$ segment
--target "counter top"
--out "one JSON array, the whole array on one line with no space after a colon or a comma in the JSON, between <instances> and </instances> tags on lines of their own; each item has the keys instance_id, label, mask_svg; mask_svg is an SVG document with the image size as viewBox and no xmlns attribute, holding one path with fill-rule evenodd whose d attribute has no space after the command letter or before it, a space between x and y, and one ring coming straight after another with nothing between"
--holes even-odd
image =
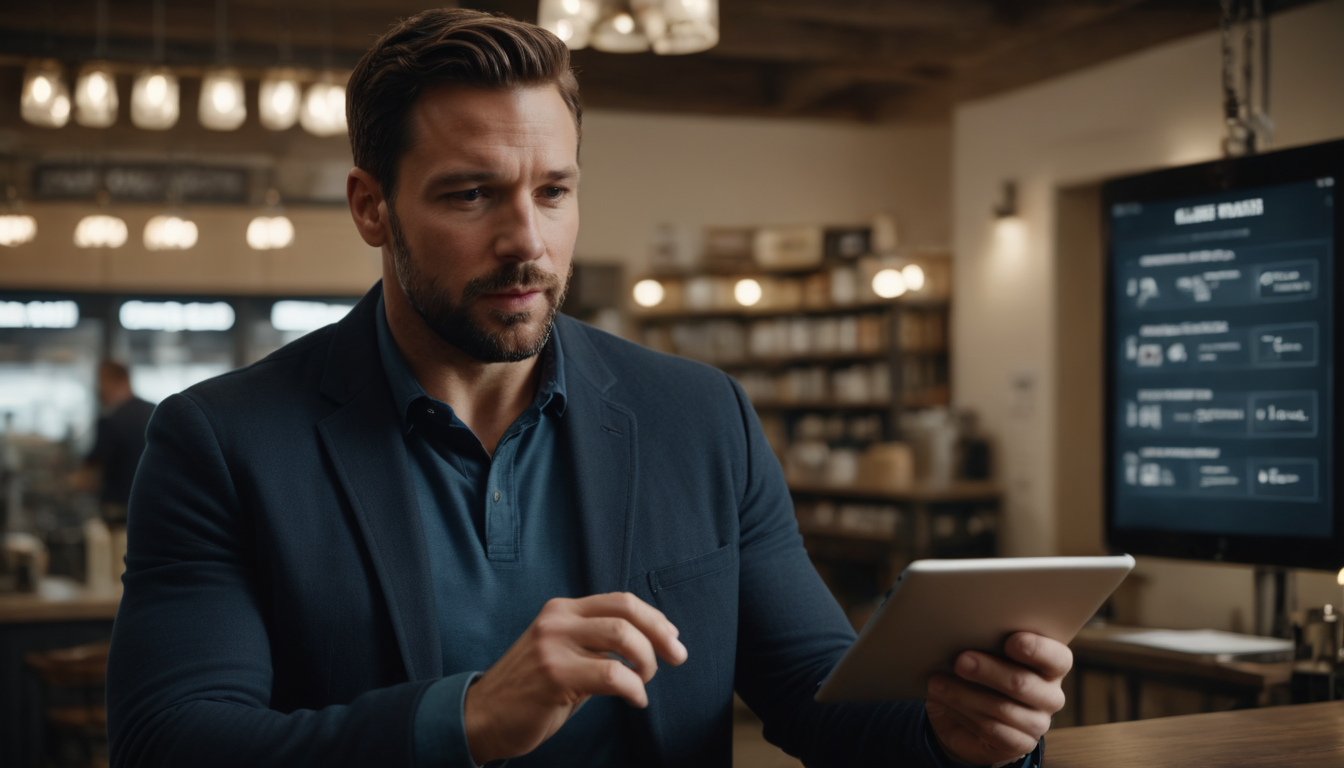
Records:
<instances>
[{"instance_id":1,"label":"counter top","mask_svg":"<svg viewBox=\"0 0 1344 768\"><path fill-rule=\"evenodd\" d=\"M32 593L16 592L0 593L0 624L113 619L116 614L122 593L120 584L107 591L90 591L81 583L66 577L45 577L40 581L38 590Z\"/></svg>"}]
</instances>

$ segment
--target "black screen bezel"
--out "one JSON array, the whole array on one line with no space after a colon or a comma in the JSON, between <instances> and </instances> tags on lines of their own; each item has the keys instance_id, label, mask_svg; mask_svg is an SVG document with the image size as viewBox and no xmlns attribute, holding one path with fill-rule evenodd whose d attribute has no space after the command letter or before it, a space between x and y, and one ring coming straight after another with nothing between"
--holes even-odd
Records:
<instances>
[{"instance_id":1,"label":"black screen bezel","mask_svg":"<svg viewBox=\"0 0 1344 768\"><path fill-rule=\"evenodd\" d=\"M1114 204L1164 200L1333 177L1337 188L1344 187L1344 140L1148 173L1105 182L1102 191L1102 214L1105 245L1105 323L1104 510L1106 543L1113 551L1174 558L1221 561L1334 571L1344 566L1344 507L1341 503L1341 485L1334 485L1332 538L1245 536L1128 528L1115 526L1117 479L1115 471L1117 427L1116 382L1119 349L1115 334L1114 254L1111 236L1111 212ZM1333 225L1334 277L1328 310L1334 330L1334 370L1331 374L1331 388L1338 391L1339 367L1344 361L1344 335L1338 303L1344 293L1344 219L1337 200ZM1338 446L1344 434L1344 405L1337 396L1332 407L1333 432L1327 450L1327 465L1332 477L1340 478Z\"/></svg>"}]
</instances>

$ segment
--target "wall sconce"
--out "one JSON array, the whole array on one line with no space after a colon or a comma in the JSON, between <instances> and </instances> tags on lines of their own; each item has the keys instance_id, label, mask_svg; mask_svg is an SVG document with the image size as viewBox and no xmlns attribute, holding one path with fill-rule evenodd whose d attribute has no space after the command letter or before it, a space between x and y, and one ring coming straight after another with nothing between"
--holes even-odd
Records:
<instances>
[{"instance_id":1,"label":"wall sconce","mask_svg":"<svg viewBox=\"0 0 1344 768\"><path fill-rule=\"evenodd\" d=\"M1002 189L1002 196L1000 202L996 203L992 210L996 218L1000 219L1018 216L1017 195L1017 187L1015 181L1004 181Z\"/></svg>"}]
</instances>

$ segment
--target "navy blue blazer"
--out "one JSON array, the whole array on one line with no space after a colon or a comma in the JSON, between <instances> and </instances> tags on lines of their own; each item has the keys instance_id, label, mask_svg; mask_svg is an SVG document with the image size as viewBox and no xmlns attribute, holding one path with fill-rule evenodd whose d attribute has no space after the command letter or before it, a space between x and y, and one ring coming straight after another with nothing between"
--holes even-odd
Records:
<instances>
[{"instance_id":1,"label":"navy blue blazer","mask_svg":"<svg viewBox=\"0 0 1344 768\"><path fill-rule=\"evenodd\" d=\"M343 320L294 342L258 363L195 386L162 402L154 415L130 503L125 591L113 632L106 690L114 766L412 766L412 725L419 697L444 671L426 550L403 442L376 346L374 312L378 285ZM716 369L642 348L562 316L555 323L565 348L569 399L562 431L572 467L590 593L628 590L663 611L679 629L690 658L680 667L663 666L648 686L649 706L628 716L641 765L730 766L731 702L734 688L764 721L768 738L812 765L921 764L930 760L921 701L874 706L816 704L814 689L854 639L853 631L805 555L782 471L741 388Z\"/></svg>"}]
</instances>

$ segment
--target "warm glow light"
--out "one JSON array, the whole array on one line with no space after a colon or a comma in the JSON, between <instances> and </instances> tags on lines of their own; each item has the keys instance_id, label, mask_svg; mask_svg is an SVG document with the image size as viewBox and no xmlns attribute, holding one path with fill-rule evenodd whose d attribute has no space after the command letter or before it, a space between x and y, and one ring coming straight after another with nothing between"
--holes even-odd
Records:
<instances>
[{"instance_id":1,"label":"warm glow light","mask_svg":"<svg viewBox=\"0 0 1344 768\"><path fill-rule=\"evenodd\" d=\"M19 214L0 215L0 246L14 247L32 241L35 237L37 229L35 219L31 216Z\"/></svg>"},{"instance_id":2,"label":"warm glow light","mask_svg":"<svg viewBox=\"0 0 1344 768\"><path fill-rule=\"evenodd\" d=\"M78 304L70 300L58 301L31 301L26 303L11 301L0 301L0 328L73 328L77 326L80 314Z\"/></svg>"},{"instance_id":3,"label":"warm glow light","mask_svg":"<svg viewBox=\"0 0 1344 768\"><path fill-rule=\"evenodd\" d=\"M148 68L140 73L133 85L131 99L131 115L132 123L141 129L154 130L164 130L174 127L179 117L180 109L178 80L171 72L164 68Z\"/></svg>"},{"instance_id":4,"label":"warm glow light","mask_svg":"<svg viewBox=\"0 0 1344 768\"><path fill-rule=\"evenodd\" d=\"M245 121L247 112L242 80L237 70L225 68L208 70L202 81L198 115L201 124L208 129L223 131L235 130Z\"/></svg>"},{"instance_id":5,"label":"warm glow light","mask_svg":"<svg viewBox=\"0 0 1344 768\"><path fill-rule=\"evenodd\" d=\"M911 291L918 291L922 289L925 283L925 274L923 268L916 264L908 264L901 271L905 286Z\"/></svg>"},{"instance_id":6,"label":"warm glow light","mask_svg":"<svg viewBox=\"0 0 1344 768\"><path fill-rule=\"evenodd\" d=\"M119 217L108 215L89 215L80 220L75 229L73 238L75 246L83 248L119 248L125 244L128 238L128 229L126 223Z\"/></svg>"},{"instance_id":7,"label":"warm glow light","mask_svg":"<svg viewBox=\"0 0 1344 768\"><path fill-rule=\"evenodd\" d=\"M256 250L264 250L277 249L288 247L294 240L295 230L290 220L282 215L272 217L258 216L251 221L247 229L246 238L249 246Z\"/></svg>"},{"instance_id":8,"label":"warm glow light","mask_svg":"<svg viewBox=\"0 0 1344 768\"><path fill-rule=\"evenodd\" d=\"M638 29L634 18L628 13L618 13L603 20L593 28L590 41L594 48L608 53L636 53L648 50L650 46L649 38Z\"/></svg>"},{"instance_id":9,"label":"warm glow light","mask_svg":"<svg viewBox=\"0 0 1344 768\"><path fill-rule=\"evenodd\" d=\"M715 46L719 39L718 12L718 0L631 0L631 7L655 53L666 55L687 54L707 50Z\"/></svg>"},{"instance_id":10,"label":"warm glow light","mask_svg":"<svg viewBox=\"0 0 1344 768\"><path fill-rule=\"evenodd\" d=\"M43 127L60 128L67 124L71 109L69 93L63 80L59 63L53 60L45 60L29 64L25 76L25 81L21 97L21 117L31 124Z\"/></svg>"},{"instance_id":11,"label":"warm glow light","mask_svg":"<svg viewBox=\"0 0 1344 768\"><path fill-rule=\"evenodd\" d=\"M754 279L746 278L738 281L734 287L734 297L737 302L743 306L754 306L761 300L763 293L760 283Z\"/></svg>"},{"instance_id":12,"label":"warm glow light","mask_svg":"<svg viewBox=\"0 0 1344 768\"><path fill-rule=\"evenodd\" d=\"M1344 586L1344 568L1342 568L1337 575L1337 583Z\"/></svg>"},{"instance_id":13,"label":"warm glow light","mask_svg":"<svg viewBox=\"0 0 1344 768\"><path fill-rule=\"evenodd\" d=\"M621 13L616 16L613 20L613 26L617 32L623 35L627 35L634 31L635 25L634 20L629 14Z\"/></svg>"},{"instance_id":14,"label":"warm glow light","mask_svg":"<svg viewBox=\"0 0 1344 768\"><path fill-rule=\"evenodd\" d=\"M109 127L116 122L119 104L114 75L105 63L93 63L85 66L77 79L75 91L75 118L79 124L88 127Z\"/></svg>"},{"instance_id":15,"label":"warm glow light","mask_svg":"<svg viewBox=\"0 0 1344 768\"><path fill-rule=\"evenodd\" d=\"M1027 246L1027 227L1025 221L1019 217L1011 216L998 219L994 222L993 237L995 250L1000 258L1015 262L1025 257Z\"/></svg>"},{"instance_id":16,"label":"warm glow light","mask_svg":"<svg viewBox=\"0 0 1344 768\"><path fill-rule=\"evenodd\" d=\"M289 129L298 121L300 108L300 90L295 74L289 70L270 70L261 84L259 91L259 120L265 128L276 131Z\"/></svg>"},{"instance_id":17,"label":"warm glow light","mask_svg":"<svg viewBox=\"0 0 1344 768\"><path fill-rule=\"evenodd\" d=\"M665 297L665 288L658 280L646 279L636 283L633 290L633 296L635 301L639 306L649 308L659 305Z\"/></svg>"},{"instance_id":18,"label":"warm glow light","mask_svg":"<svg viewBox=\"0 0 1344 768\"><path fill-rule=\"evenodd\" d=\"M908 287L902 272L895 269L888 268L880 270L874 275L872 282L872 289L875 294L884 299L896 298L906 293Z\"/></svg>"},{"instance_id":19,"label":"warm glow light","mask_svg":"<svg viewBox=\"0 0 1344 768\"><path fill-rule=\"evenodd\" d=\"M332 304L324 302L286 300L278 301L272 306L271 323L276 330L291 332L309 332L341 320L354 306L350 304Z\"/></svg>"},{"instance_id":20,"label":"warm glow light","mask_svg":"<svg viewBox=\"0 0 1344 768\"><path fill-rule=\"evenodd\" d=\"M540 0L538 8L538 25L552 32L564 42L569 49L574 50L582 49L588 45L590 34L601 9L598 0Z\"/></svg>"},{"instance_id":21,"label":"warm glow light","mask_svg":"<svg viewBox=\"0 0 1344 768\"><path fill-rule=\"evenodd\" d=\"M344 87L330 82L319 82L310 85L305 96L300 116L300 123L305 130L316 136L335 136L346 132L345 93Z\"/></svg>"},{"instance_id":22,"label":"warm glow light","mask_svg":"<svg viewBox=\"0 0 1344 768\"><path fill-rule=\"evenodd\" d=\"M119 309L119 322L126 330L191 331L226 331L233 327L235 320L235 312L231 305L225 302L200 303L194 302L184 304L175 301L159 302L127 301Z\"/></svg>"},{"instance_id":23,"label":"warm glow light","mask_svg":"<svg viewBox=\"0 0 1344 768\"><path fill-rule=\"evenodd\" d=\"M169 214L156 216L150 219L144 230L144 246L150 250L184 250L192 247L197 243L198 229L193 221Z\"/></svg>"}]
</instances>

